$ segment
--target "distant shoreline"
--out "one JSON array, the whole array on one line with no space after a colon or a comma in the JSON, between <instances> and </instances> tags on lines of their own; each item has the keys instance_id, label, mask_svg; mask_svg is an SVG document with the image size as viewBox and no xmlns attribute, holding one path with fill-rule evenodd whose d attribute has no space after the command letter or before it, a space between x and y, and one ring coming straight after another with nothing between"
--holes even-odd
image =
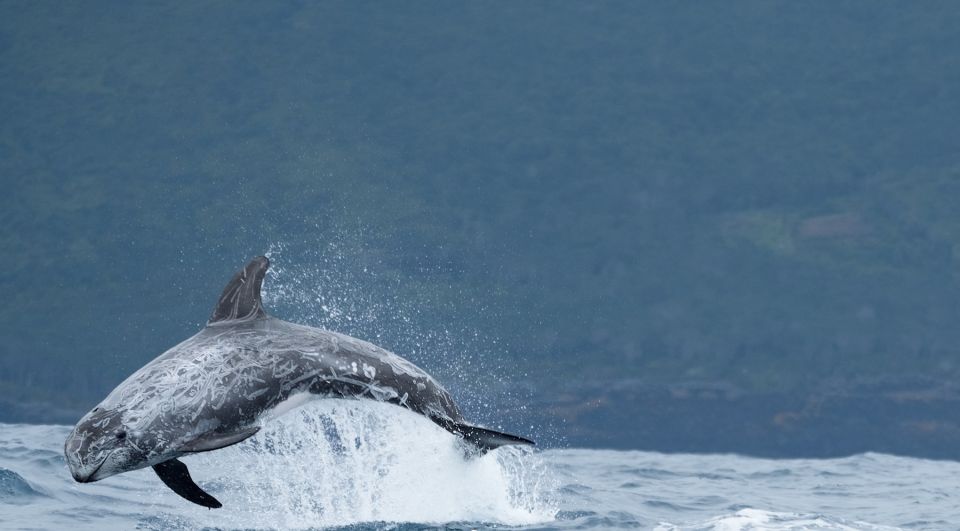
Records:
<instances>
[{"instance_id":1,"label":"distant shoreline","mask_svg":"<svg viewBox=\"0 0 960 531\"><path fill-rule=\"evenodd\" d=\"M829 458L871 452L926 458L960 460L960 394L951 384L921 381L875 384L862 383L841 388L785 392L750 392L719 383L655 384L627 381L582 383L549 396L534 392L540 399L520 410L513 404L492 405L505 418L504 426L534 426L547 435L538 439L540 447L574 447L656 451L670 453L728 453L771 458ZM84 412L45 402L16 403L0 400L0 423L73 424Z\"/></svg>"}]
</instances>

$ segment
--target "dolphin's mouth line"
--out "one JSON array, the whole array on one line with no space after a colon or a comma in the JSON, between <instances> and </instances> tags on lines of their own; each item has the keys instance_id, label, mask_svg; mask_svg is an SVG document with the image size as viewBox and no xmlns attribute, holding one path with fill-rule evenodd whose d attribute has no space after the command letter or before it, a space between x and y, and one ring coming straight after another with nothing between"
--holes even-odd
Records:
<instances>
[{"instance_id":1,"label":"dolphin's mouth line","mask_svg":"<svg viewBox=\"0 0 960 531\"><path fill-rule=\"evenodd\" d=\"M88 483L96 481L96 479L93 479L96 474L105 463L110 456L114 452L111 450L100 462L86 477L82 478L74 474L74 478L77 482L84 483Z\"/></svg>"}]
</instances>

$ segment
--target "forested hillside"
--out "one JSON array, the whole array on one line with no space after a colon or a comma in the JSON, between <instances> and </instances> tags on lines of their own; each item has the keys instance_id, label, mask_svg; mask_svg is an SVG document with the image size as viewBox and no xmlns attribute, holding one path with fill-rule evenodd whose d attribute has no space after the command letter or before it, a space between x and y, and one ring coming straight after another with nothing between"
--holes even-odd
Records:
<instances>
[{"instance_id":1,"label":"forested hillside","mask_svg":"<svg viewBox=\"0 0 960 531\"><path fill-rule=\"evenodd\" d=\"M950 387L960 372L960 148L960 32L960 10L952 3L606 3L226 4L194 2L164 7L37 3L0 5L0 239L5 255L0 280L0 420L70 421L140 365L192 333L205 321L223 284L250 256L273 250L279 269L274 288L293 286L298 273L314 285L274 291L275 315L349 331L408 356L480 404L487 373L507 388L525 382L511 397L569 409L594 399L584 388L624 385L720 386L746 393L801 393L917 381L922 389Z\"/></svg>"}]
</instances>

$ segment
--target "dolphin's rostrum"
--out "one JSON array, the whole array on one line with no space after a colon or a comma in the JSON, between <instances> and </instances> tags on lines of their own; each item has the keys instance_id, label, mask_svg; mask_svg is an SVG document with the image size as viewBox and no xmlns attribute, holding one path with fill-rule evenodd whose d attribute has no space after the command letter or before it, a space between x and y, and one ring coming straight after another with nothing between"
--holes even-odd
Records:
<instances>
[{"instance_id":1,"label":"dolphin's rostrum","mask_svg":"<svg viewBox=\"0 0 960 531\"><path fill-rule=\"evenodd\" d=\"M256 257L230 280L205 328L136 371L79 421L65 443L65 457L76 482L92 482L120 473L151 466L166 485L185 499L212 509L222 504L194 483L186 467L177 457L227 447L253 436L274 409L291 398L307 393L322 397L345 397L370 399L400 405L425 416L482 452L510 444L533 444L531 440L467 424L447 391L423 370L404 359L370 343L341 334L287 322L268 316L262 307L260 291L270 261L265 257Z\"/></svg>"}]
</instances>

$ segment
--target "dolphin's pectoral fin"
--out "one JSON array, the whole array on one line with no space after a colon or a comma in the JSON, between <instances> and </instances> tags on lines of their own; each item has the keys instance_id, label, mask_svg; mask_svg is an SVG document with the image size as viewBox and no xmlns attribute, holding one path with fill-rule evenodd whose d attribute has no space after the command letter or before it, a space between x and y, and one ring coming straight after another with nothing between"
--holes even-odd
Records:
<instances>
[{"instance_id":1,"label":"dolphin's pectoral fin","mask_svg":"<svg viewBox=\"0 0 960 531\"><path fill-rule=\"evenodd\" d=\"M266 257L260 256L252 260L232 278L223 291L207 325L225 321L246 320L261 318L267 316L262 307L261 292L263 280L270 263Z\"/></svg>"},{"instance_id":2,"label":"dolphin's pectoral fin","mask_svg":"<svg viewBox=\"0 0 960 531\"><path fill-rule=\"evenodd\" d=\"M260 430L260 426L254 426L237 432L224 434L212 433L205 434L181 447L180 450L186 452L202 452L220 449L229 446L239 443L255 434Z\"/></svg>"},{"instance_id":3,"label":"dolphin's pectoral fin","mask_svg":"<svg viewBox=\"0 0 960 531\"><path fill-rule=\"evenodd\" d=\"M525 438L488 429L438 418L430 418L436 423L448 431L463 438L463 440L471 444L483 453L506 445L536 445L533 441Z\"/></svg>"},{"instance_id":4,"label":"dolphin's pectoral fin","mask_svg":"<svg viewBox=\"0 0 960 531\"><path fill-rule=\"evenodd\" d=\"M193 482L186 465L177 459L172 459L155 465L152 467L164 484L181 497L196 504L209 508L219 508L223 505L215 498L203 490Z\"/></svg>"}]
</instances>

